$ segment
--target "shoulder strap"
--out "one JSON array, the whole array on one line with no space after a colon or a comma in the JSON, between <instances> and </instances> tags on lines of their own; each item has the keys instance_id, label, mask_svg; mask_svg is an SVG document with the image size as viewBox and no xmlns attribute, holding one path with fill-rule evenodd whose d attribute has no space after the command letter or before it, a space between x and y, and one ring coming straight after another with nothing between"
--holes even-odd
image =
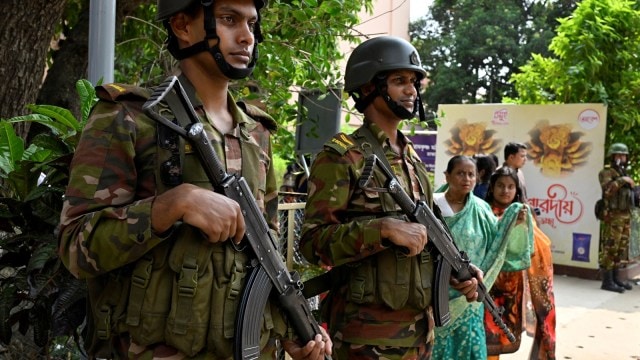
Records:
<instances>
[{"instance_id":1,"label":"shoulder strap","mask_svg":"<svg viewBox=\"0 0 640 360\"><path fill-rule=\"evenodd\" d=\"M355 148L357 144L353 140L350 135L340 132L327 141L323 146L327 148L335 151L341 155L343 155L351 149Z\"/></svg>"}]
</instances>

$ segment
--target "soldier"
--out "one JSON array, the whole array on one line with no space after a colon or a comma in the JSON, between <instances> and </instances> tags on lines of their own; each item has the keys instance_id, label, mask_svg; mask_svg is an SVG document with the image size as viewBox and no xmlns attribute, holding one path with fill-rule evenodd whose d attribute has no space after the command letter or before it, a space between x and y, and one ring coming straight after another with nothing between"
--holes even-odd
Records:
<instances>
[{"instance_id":1,"label":"soldier","mask_svg":"<svg viewBox=\"0 0 640 360\"><path fill-rule=\"evenodd\" d=\"M147 90L118 84L97 87L100 100L94 108L80 139L73 161L61 219L59 253L65 265L76 277L87 279L90 310L88 317L89 333L86 345L90 356L99 358L176 359L231 359L236 313L249 259L246 253L234 245L244 239L245 223L238 203L213 191L196 155L184 140L140 111L149 94ZM168 32L167 48L179 62L180 79L217 153L228 173L242 175L246 180L271 228L277 229L277 193L269 136L276 126L274 120L259 109L233 100L228 91L230 80L249 76L256 62L257 44L261 39L259 10L265 5L264 0L219 0L212 2L189 0L159 0L157 18L163 22ZM260 344L264 358L272 357L273 339L286 333L286 326L276 307L269 303L264 311ZM285 338L284 347L295 359L321 359L331 352L332 344L324 331L304 346ZM168 107L164 115L173 118Z\"/></svg>"},{"instance_id":2,"label":"soldier","mask_svg":"<svg viewBox=\"0 0 640 360\"><path fill-rule=\"evenodd\" d=\"M346 67L345 89L354 99L356 108L364 114L364 124L351 135L340 133L327 142L313 163L309 180L309 190L301 241L302 254L311 262L333 267L331 290L322 305L323 320L327 320L335 345L333 350L335 359L430 359L434 325L432 310L433 264L434 255L427 246L427 231L423 225L406 221L399 206L388 195L358 188L358 181L363 169L365 156L375 153L387 160L405 190L416 200L432 201L432 192L425 165L416 153L410 140L397 130L401 120L413 118L421 105L419 97L420 82L426 75L415 48L405 40L387 35L365 41L353 50ZM462 282L451 282L471 302L477 299L477 278ZM375 186L385 185L374 178Z\"/></svg>"},{"instance_id":3,"label":"soldier","mask_svg":"<svg viewBox=\"0 0 640 360\"><path fill-rule=\"evenodd\" d=\"M627 146L622 143L614 143L608 148L607 157L610 162L599 173L599 180L602 190L603 198L605 202L606 213L603 220L604 226L602 227L599 256L599 264L604 278L600 289L622 293L626 290L632 290L632 285L628 282L620 279L618 272L628 259L631 217L635 184L632 178L627 175L626 170L629 152Z\"/></svg>"}]
</instances>

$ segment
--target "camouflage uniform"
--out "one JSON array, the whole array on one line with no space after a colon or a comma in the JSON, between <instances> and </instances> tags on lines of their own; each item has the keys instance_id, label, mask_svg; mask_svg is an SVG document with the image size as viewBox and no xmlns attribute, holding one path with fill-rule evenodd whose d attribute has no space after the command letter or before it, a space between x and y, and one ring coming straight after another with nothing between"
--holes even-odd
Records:
<instances>
[{"instance_id":1,"label":"camouflage uniform","mask_svg":"<svg viewBox=\"0 0 640 360\"><path fill-rule=\"evenodd\" d=\"M401 254L381 237L381 218L387 216L402 217L401 209L380 193L360 189L358 184L363 168L365 154L353 137L340 133L329 141L314 161L309 180L309 191L301 242L302 254L311 262L336 267L332 288L322 305L324 320L327 320L334 345L333 354L336 359L430 359L434 325L431 307L431 287L433 283L433 264L429 250L410 258ZM399 132L399 139L406 144L402 155L393 151L385 134L380 128L365 119L387 158L396 176L407 193L432 204L431 190L425 166L420 160L410 141ZM373 284L358 280L367 277L363 269L372 271ZM374 187L384 186L374 176Z\"/></svg>"},{"instance_id":2,"label":"camouflage uniform","mask_svg":"<svg viewBox=\"0 0 640 360\"><path fill-rule=\"evenodd\" d=\"M151 226L151 207L155 196L182 182L192 183L205 188L212 188L195 152L173 133L146 116L140 110L149 93L139 88L110 84L97 89L102 100L96 105L83 132L73 160L61 218L59 253L66 267L77 277L87 279L92 315L89 319L91 333L87 344L91 354L101 357L124 356L127 349L136 358L195 358L218 359L231 358L232 340L238 296L227 295L243 283L248 256L234 250L229 241L211 244L198 231L179 223L162 235L153 232ZM236 126L229 134L222 135L212 127L190 82L182 75L180 80L203 123L217 153L229 173L243 175L272 229L277 229L277 192L271 153L270 132L275 129L275 122L259 109L251 107L244 112L229 96L229 107ZM191 246L198 257L196 261L197 284L192 298L176 295L188 253L185 246ZM185 351L178 351L171 343L174 336L168 328L179 326L193 336L192 345ZM281 319L269 305L265 311L263 328L285 333ZM140 295L138 281L141 267L151 273L148 284L157 293ZM260 345L265 346L270 334L264 332ZM163 115L172 116L166 108ZM180 248L177 244L189 244Z\"/></svg>"},{"instance_id":3,"label":"camouflage uniform","mask_svg":"<svg viewBox=\"0 0 640 360\"><path fill-rule=\"evenodd\" d=\"M608 164L599 174L599 180L603 193L603 197L607 206L605 218L602 226L599 257L599 264L602 269L607 270L612 270L617 266L628 261L628 257L631 217L631 190L628 184L622 178L623 174ZM629 203L625 206L620 206L614 205L624 202L625 198Z\"/></svg>"}]
</instances>

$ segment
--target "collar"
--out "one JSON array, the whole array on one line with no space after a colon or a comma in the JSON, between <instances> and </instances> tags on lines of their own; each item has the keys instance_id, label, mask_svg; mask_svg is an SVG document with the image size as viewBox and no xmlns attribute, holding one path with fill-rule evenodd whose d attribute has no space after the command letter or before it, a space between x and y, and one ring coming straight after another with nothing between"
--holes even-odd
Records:
<instances>
[{"instance_id":1,"label":"collar","mask_svg":"<svg viewBox=\"0 0 640 360\"><path fill-rule=\"evenodd\" d=\"M365 118L364 122L364 126L367 126L376 139L379 143L381 145L385 146L389 146L389 139L385 132L378 126L374 122L369 121ZM409 145L413 145L412 141L407 137L399 130L396 130L398 134L398 138L401 143L403 143L405 148Z\"/></svg>"},{"instance_id":2,"label":"collar","mask_svg":"<svg viewBox=\"0 0 640 360\"><path fill-rule=\"evenodd\" d=\"M227 103L228 109L234 121L234 127L232 133L233 136L242 138L246 140L249 138L249 132L253 130L257 126L257 122L246 114L237 104L230 92L227 92ZM203 115L204 113L203 104L194 87L190 80L181 71L178 76L179 80L185 91L194 109L199 110Z\"/></svg>"}]
</instances>

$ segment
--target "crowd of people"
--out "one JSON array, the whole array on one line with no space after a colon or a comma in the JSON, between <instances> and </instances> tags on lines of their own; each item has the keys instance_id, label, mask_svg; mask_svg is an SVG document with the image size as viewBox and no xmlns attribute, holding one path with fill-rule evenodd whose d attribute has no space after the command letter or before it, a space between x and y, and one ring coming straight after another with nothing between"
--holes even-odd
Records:
<instances>
[{"instance_id":1,"label":"crowd of people","mask_svg":"<svg viewBox=\"0 0 640 360\"><path fill-rule=\"evenodd\" d=\"M280 346L294 359L496 359L501 354L518 351L524 330L535 337L529 359L555 359L555 310L550 240L537 225L534 210L529 206L522 168L527 158L526 144L507 143L501 167L495 154L451 157L445 170L446 184L433 191L427 171L409 139L398 128L403 120L424 116L419 84L427 76L415 48L403 39L382 35L362 42L350 54L345 71L344 88L365 120L352 134L337 133L314 158L309 174L292 166L283 185L288 194L307 194L299 250L307 260L330 269L321 310L322 321L326 323L310 341L300 341L275 297L270 299L260 320L259 358L273 358ZM141 111L151 92L117 83L97 87L99 99L83 132L73 160L61 218L59 246L61 260L73 275L87 280L89 303L87 349L90 357L152 359L233 359L236 315L251 259L251 252L244 242L246 223L240 204L216 191L207 178L199 158L186 141ZM168 31L168 49L179 62L178 78L227 173L244 178L271 230L277 232L278 189L272 159L271 136L277 123L260 109L233 99L229 92L230 81L250 76L256 62L263 0L218 0L214 2L158 0L157 15ZM360 186L365 164L374 154L413 201L427 203L470 260L471 278L449 277L449 322L437 328L433 308L437 296L436 277L438 256L424 224L412 222L390 194L382 190L388 184L380 171L373 171L371 187ZM620 292L631 287L616 276L629 226L624 220L630 206L612 195L635 184L622 170L628 155L625 145L614 146L609 152L611 163L600 175L603 192L615 205L610 210L601 262L604 272L603 289ZM479 300L479 284L484 284L497 304L505 309L502 318L517 340L511 343ZM183 126L182 113L168 99L163 114Z\"/></svg>"}]
</instances>

